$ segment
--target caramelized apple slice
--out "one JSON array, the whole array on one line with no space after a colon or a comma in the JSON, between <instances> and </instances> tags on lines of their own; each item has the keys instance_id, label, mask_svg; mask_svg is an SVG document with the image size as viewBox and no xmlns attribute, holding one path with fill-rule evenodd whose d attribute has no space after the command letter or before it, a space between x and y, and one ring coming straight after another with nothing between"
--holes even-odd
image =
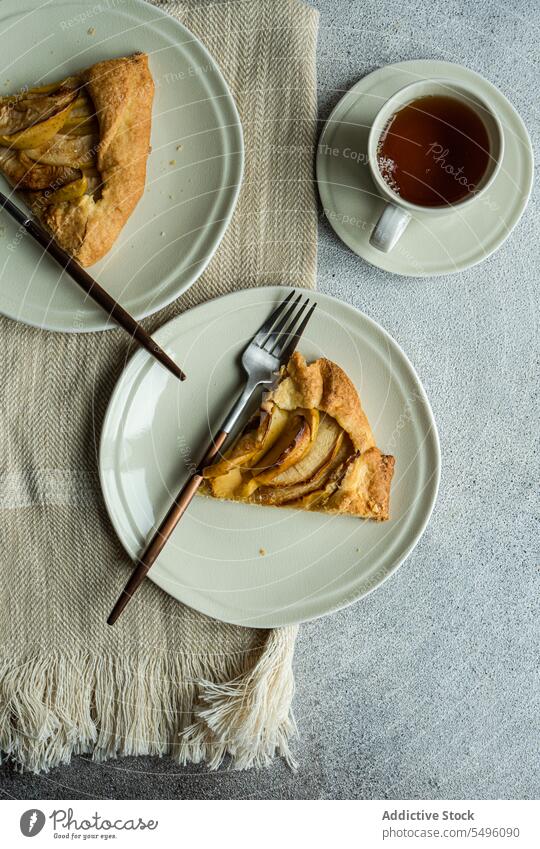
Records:
<instances>
[{"instance_id":1,"label":"caramelized apple slice","mask_svg":"<svg viewBox=\"0 0 540 849\"><path fill-rule=\"evenodd\" d=\"M348 468L358 455L358 452L354 452L332 470L331 474L326 479L323 485L298 498L286 502L282 502L282 506L304 509L311 509L314 507L320 508L335 493L344 477Z\"/></svg>"},{"instance_id":2,"label":"caramelized apple slice","mask_svg":"<svg viewBox=\"0 0 540 849\"><path fill-rule=\"evenodd\" d=\"M69 118L59 132L59 135L65 135L69 137L74 137L90 135L99 136L99 125L97 120L94 116L86 118L82 117L74 118Z\"/></svg>"},{"instance_id":3,"label":"caramelized apple slice","mask_svg":"<svg viewBox=\"0 0 540 849\"><path fill-rule=\"evenodd\" d=\"M24 130L32 128L35 124L41 123L61 112L75 102L76 94L73 90L66 90L62 89L50 96L41 96L31 97L16 95L0 100L0 135L11 135Z\"/></svg>"},{"instance_id":4,"label":"caramelized apple slice","mask_svg":"<svg viewBox=\"0 0 540 849\"><path fill-rule=\"evenodd\" d=\"M79 171L68 167L41 165L26 157L23 152L12 151L0 147L0 165L2 170L15 187L22 190L35 191L46 189L53 185L59 187L80 177Z\"/></svg>"},{"instance_id":5,"label":"caramelized apple slice","mask_svg":"<svg viewBox=\"0 0 540 849\"><path fill-rule=\"evenodd\" d=\"M323 414L319 421L317 430L314 436L310 450L304 458L293 466L277 475L272 482L272 486L288 486L311 479L315 472L332 452L342 430L336 421L332 417Z\"/></svg>"},{"instance_id":6,"label":"caramelized apple slice","mask_svg":"<svg viewBox=\"0 0 540 849\"><path fill-rule=\"evenodd\" d=\"M34 86L27 89L24 94L25 97L41 97L46 94L51 94L60 90L65 91L79 89L81 85L81 81L79 77L75 76L70 76L59 82L55 82L38 86Z\"/></svg>"},{"instance_id":7,"label":"caramelized apple slice","mask_svg":"<svg viewBox=\"0 0 540 849\"><path fill-rule=\"evenodd\" d=\"M263 409L259 421L258 427L253 427L243 434L233 448L227 452L222 460L204 470L204 476L214 496L225 498L233 498L237 489L243 484L245 477L249 476L249 469L251 465L257 462L272 446L279 437L288 420L288 415L273 404L269 410Z\"/></svg>"},{"instance_id":8,"label":"caramelized apple slice","mask_svg":"<svg viewBox=\"0 0 540 849\"><path fill-rule=\"evenodd\" d=\"M226 499L234 499L236 491L242 486L243 480L243 474L240 468L233 468L220 476L208 481L208 484L214 497Z\"/></svg>"},{"instance_id":9,"label":"caramelized apple slice","mask_svg":"<svg viewBox=\"0 0 540 849\"><path fill-rule=\"evenodd\" d=\"M43 95L52 93L56 91L67 83L67 79L66 81L47 84L41 86L37 86L27 89L25 95L30 97L35 96L41 97Z\"/></svg>"},{"instance_id":10,"label":"caramelized apple slice","mask_svg":"<svg viewBox=\"0 0 540 849\"><path fill-rule=\"evenodd\" d=\"M74 102L72 97L72 101L51 116L44 119L24 129L5 135L0 135L0 145L17 150L24 150L43 146L52 139L65 123L72 108Z\"/></svg>"},{"instance_id":11,"label":"caramelized apple slice","mask_svg":"<svg viewBox=\"0 0 540 849\"><path fill-rule=\"evenodd\" d=\"M233 448L226 452L223 459L204 470L204 477L209 480L222 475L235 468L248 469L257 462L272 446L283 431L289 417L287 413L273 404L270 410L263 410L259 420L259 425L243 434Z\"/></svg>"},{"instance_id":12,"label":"caramelized apple slice","mask_svg":"<svg viewBox=\"0 0 540 849\"><path fill-rule=\"evenodd\" d=\"M99 140L97 136L89 135L77 137L72 137L65 135L58 135L46 145L24 151L26 156L43 164L52 165L63 165L78 168L89 168L94 166Z\"/></svg>"},{"instance_id":13,"label":"caramelized apple slice","mask_svg":"<svg viewBox=\"0 0 540 849\"><path fill-rule=\"evenodd\" d=\"M347 459L349 449L346 444L348 441L344 432L340 431L334 443L318 467L313 470L310 477L301 481L285 486L277 486L273 484L266 487L261 487L254 495L252 500L257 503L277 506L282 505L287 505L314 491L319 490L324 487L331 474Z\"/></svg>"},{"instance_id":14,"label":"caramelized apple slice","mask_svg":"<svg viewBox=\"0 0 540 849\"><path fill-rule=\"evenodd\" d=\"M60 132L72 136L99 135L99 127L93 103L87 94L81 90L72 111Z\"/></svg>"},{"instance_id":15,"label":"caramelized apple slice","mask_svg":"<svg viewBox=\"0 0 540 849\"><path fill-rule=\"evenodd\" d=\"M48 204L54 204L66 202L71 202L80 198L87 192L88 186L87 178L83 175L82 177L66 184L47 197L46 202Z\"/></svg>"},{"instance_id":16,"label":"caramelized apple slice","mask_svg":"<svg viewBox=\"0 0 540 849\"><path fill-rule=\"evenodd\" d=\"M271 483L276 476L300 461L309 449L311 442L311 428L308 419L303 415L294 414L290 418L285 429L272 448L260 458L258 466L252 467L251 473L252 477L244 483L237 495L242 498L248 498L256 491L259 486Z\"/></svg>"}]
</instances>

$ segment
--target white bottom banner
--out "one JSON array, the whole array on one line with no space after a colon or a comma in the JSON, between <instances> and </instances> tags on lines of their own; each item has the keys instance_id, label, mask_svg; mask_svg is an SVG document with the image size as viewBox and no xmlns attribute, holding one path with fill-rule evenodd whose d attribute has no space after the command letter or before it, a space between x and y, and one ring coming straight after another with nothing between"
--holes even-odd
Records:
<instances>
[{"instance_id":1,"label":"white bottom banner","mask_svg":"<svg viewBox=\"0 0 540 849\"><path fill-rule=\"evenodd\" d=\"M46 800L42 801L2 801L2 845L7 847L26 846L35 838L34 848L66 845L70 843L121 846L166 846L190 845L223 849L282 849L286 847L328 847L332 846L401 847L528 847L539 846L539 802L531 801L226 801L149 800L143 801L63 801Z\"/></svg>"}]
</instances>

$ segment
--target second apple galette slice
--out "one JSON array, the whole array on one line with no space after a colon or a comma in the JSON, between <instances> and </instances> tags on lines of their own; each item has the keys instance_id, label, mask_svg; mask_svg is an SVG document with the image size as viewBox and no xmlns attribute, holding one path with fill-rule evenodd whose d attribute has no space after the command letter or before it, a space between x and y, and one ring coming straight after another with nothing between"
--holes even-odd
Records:
<instances>
[{"instance_id":1,"label":"second apple galette slice","mask_svg":"<svg viewBox=\"0 0 540 849\"><path fill-rule=\"evenodd\" d=\"M109 251L144 191L149 146L154 85L145 53L101 62L62 81L0 99L0 168L14 188L22 192L24 199L60 245L84 266L92 265Z\"/></svg>"},{"instance_id":2,"label":"second apple galette slice","mask_svg":"<svg viewBox=\"0 0 540 849\"><path fill-rule=\"evenodd\" d=\"M221 460L205 469L201 494L253 504L278 506L331 513L340 513L379 520L388 520L390 487L395 459L379 450L353 384L341 368L323 357L308 365L300 353L295 353L282 371L278 385L265 396L259 411Z\"/></svg>"}]
</instances>

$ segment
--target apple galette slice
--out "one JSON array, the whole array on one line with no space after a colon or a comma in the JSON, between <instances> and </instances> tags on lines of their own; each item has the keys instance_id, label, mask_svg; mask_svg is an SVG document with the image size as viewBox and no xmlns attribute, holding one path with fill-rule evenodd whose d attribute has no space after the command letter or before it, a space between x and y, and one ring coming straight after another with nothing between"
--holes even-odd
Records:
<instances>
[{"instance_id":1,"label":"apple galette slice","mask_svg":"<svg viewBox=\"0 0 540 849\"><path fill-rule=\"evenodd\" d=\"M390 487L394 466L394 457L384 454L376 447L373 435L354 386L342 369L323 357L307 365L301 354L295 353L281 373L278 385L264 397L260 410L220 461L205 469L201 494L253 504L279 506L332 513L341 513L379 520L388 520Z\"/></svg>"},{"instance_id":2,"label":"apple galette slice","mask_svg":"<svg viewBox=\"0 0 540 849\"><path fill-rule=\"evenodd\" d=\"M154 85L145 53L101 62L62 81L0 99L0 169L14 187L22 192L26 202L63 248L84 266L92 265L109 251L144 191L150 141L151 119Z\"/></svg>"}]
</instances>

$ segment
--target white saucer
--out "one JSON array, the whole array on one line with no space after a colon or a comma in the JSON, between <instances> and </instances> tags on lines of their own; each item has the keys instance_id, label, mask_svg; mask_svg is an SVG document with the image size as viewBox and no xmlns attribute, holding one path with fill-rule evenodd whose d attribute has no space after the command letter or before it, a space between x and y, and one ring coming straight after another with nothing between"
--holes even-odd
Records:
<instances>
[{"instance_id":1,"label":"white saucer","mask_svg":"<svg viewBox=\"0 0 540 849\"><path fill-rule=\"evenodd\" d=\"M324 354L342 365L355 383L381 449L396 456L389 522L379 523L353 518L195 498L150 572L150 578L173 597L215 618L243 625L270 627L308 620L350 604L380 585L407 558L423 532L435 503L440 471L440 453L434 417L418 377L401 348L380 326L354 308L332 298L316 294L318 305L299 348L309 360ZM134 356L115 387L103 427L100 451L100 474L105 501L114 527L129 556L135 558L167 510L241 386L240 354L249 339L287 290L275 287L241 291L185 312L158 330L154 338L184 365L190 378L181 384L142 350Z\"/></svg>"},{"instance_id":2,"label":"white saucer","mask_svg":"<svg viewBox=\"0 0 540 849\"><path fill-rule=\"evenodd\" d=\"M24 86L57 80L99 61L143 51L147 53L155 85L150 156L148 160L146 191L108 254L88 270L138 320L171 303L198 278L214 253L231 218L239 192L243 167L243 141L239 115L225 80L210 54L196 37L163 10L140 0L89 3L84 0L2 0L0 7L1 34L0 95L15 92ZM12 318L49 330L85 332L117 327L28 236L20 237L18 225L4 212L0 218L0 312Z\"/></svg>"},{"instance_id":3,"label":"white saucer","mask_svg":"<svg viewBox=\"0 0 540 849\"><path fill-rule=\"evenodd\" d=\"M482 261L501 246L519 220L527 204L533 181L533 153L527 130L513 106L497 88L475 72L457 64L432 60L413 60L386 66L361 79L338 103L329 118L320 137L317 156L317 180L325 214L336 233L355 253L373 265L393 273L416 277L441 275L461 271ZM449 78L466 83L493 106L503 126L505 141L505 151L500 171L489 193L452 215L414 219L394 249L386 255L369 245L369 237L384 205L372 182L367 163L367 140L370 127L379 108L387 99L406 84L432 76Z\"/></svg>"}]
</instances>

